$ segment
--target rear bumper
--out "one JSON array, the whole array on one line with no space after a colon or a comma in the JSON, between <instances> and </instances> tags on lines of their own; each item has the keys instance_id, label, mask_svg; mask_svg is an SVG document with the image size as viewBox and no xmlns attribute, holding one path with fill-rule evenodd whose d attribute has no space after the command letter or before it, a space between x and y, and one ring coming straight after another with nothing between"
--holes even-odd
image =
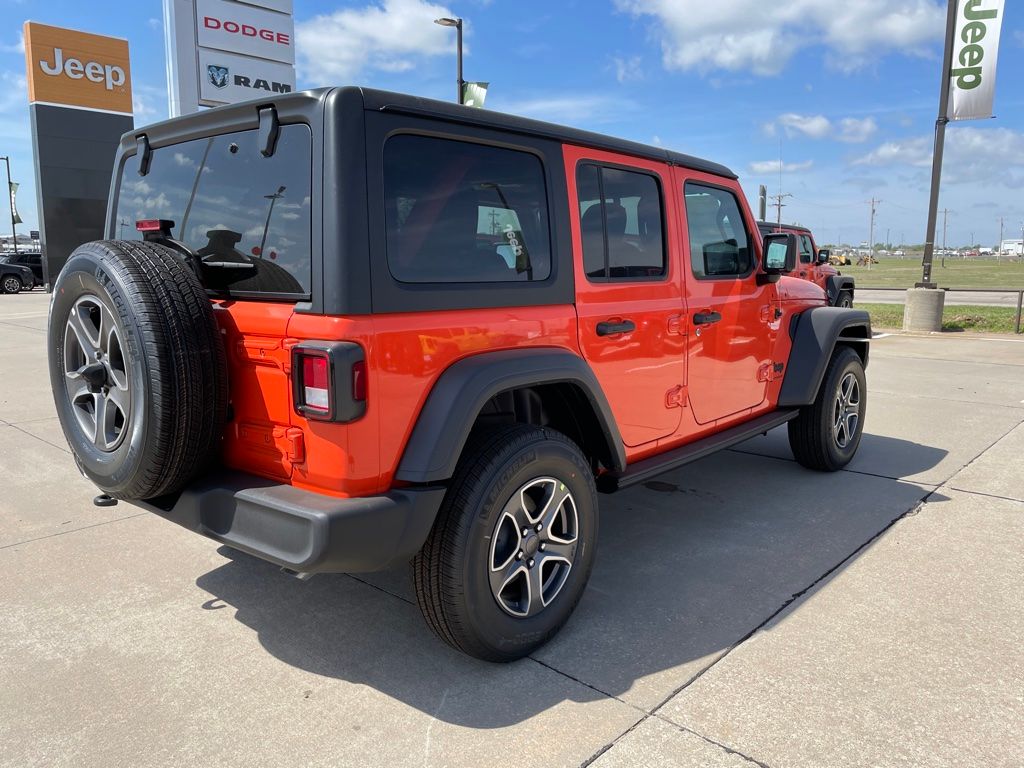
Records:
<instances>
[{"instance_id":1,"label":"rear bumper","mask_svg":"<svg viewBox=\"0 0 1024 768\"><path fill-rule=\"evenodd\" d=\"M198 480L177 496L132 503L180 525L236 549L300 573L363 572L382 570L409 560L420 549L431 528L445 491L444 487L398 489L381 496L353 498L330 497L239 472L224 472Z\"/></svg>"}]
</instances>

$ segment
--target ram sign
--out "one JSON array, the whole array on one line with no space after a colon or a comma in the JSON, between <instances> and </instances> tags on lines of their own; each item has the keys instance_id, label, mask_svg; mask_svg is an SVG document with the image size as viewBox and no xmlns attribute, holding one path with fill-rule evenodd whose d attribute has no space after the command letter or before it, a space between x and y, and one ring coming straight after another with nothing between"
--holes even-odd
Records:
<instances>
[{"instance_id":1,"label":"ram sign","mask_svg":"<svg viewBox=\"0 0 1024 768\"><path fill-rule=\"evenodd\" d=\"M172 116L195 111L201 106L215 106L264 97L268 94L287 93L295 89L295 43L291 0L164 0L164 11L168 70L171 74L170 93L170 112Z\"/></svg>"}]
</instances>

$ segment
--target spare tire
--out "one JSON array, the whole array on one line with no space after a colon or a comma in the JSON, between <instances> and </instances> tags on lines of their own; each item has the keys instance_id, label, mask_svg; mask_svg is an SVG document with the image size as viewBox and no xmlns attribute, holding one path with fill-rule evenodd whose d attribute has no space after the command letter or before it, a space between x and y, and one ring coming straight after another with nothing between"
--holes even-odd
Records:
<instances>
[{"instance_id":1,"label":"spare tire","mask_svg":"<svg viewBox=\"0 0 1024 768\"><path fill-rule=\"evenodd\" d=\"M224 350L210 300L193 271L175 251L154 243L134 241L96 241L76 248L55 281L48 328L49 373L56 409L67 441L85 475L107 494L125 500L154 498L178 491L216 459L226 419L227 376Z\"/></svg>"}]
</instances>

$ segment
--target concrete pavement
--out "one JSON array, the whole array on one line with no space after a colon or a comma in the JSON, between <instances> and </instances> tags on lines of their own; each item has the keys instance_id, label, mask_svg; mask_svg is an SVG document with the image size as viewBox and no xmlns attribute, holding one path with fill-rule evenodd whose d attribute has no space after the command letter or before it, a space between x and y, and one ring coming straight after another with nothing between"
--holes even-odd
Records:
<instances>
[{"instance_id":1,"label":"concrete pavement","mask_svg":"<svg viewBox=\"0 0 1024 768\"><path fill-rule=\"evenodd\" d=\"M45 361L45 295L0 296L0 468L8 482L0 499L0 766L214 765L435 766L643 766L1018 765L1024 762L1023 557L1024 509L1024 344L958 337L886 337L873 343L866 438L854 465L835 476L807 472L794 463L779 431L602 501L600 546L591 585L565 631L533 657L504 667L475 662L449 650L429 634L414 607L406 569L363 577L319 576L305 583L124 504L100 510L89 503L95 491L76 471L52 412Z\"/></svg>"}]
</instances>

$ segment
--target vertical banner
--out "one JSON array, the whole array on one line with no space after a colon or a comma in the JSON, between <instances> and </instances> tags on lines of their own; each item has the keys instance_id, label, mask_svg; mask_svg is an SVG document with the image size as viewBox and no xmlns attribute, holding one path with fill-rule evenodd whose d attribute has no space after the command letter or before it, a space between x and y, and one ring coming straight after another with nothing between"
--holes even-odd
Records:
<instances>
[{"instance_id":1,"label":"vertical banner","mask_svg":"<svg viewBox=\"0 0 1024 768\"><path fill-rule=\"evenodd\" d=\"M489 82L465 82L463 85L463 104L472 107L483 108L489 86Z\"/></svg>"},{"instance_id":2,"label":"vertical banner","mask_svg":"<svg viewBox=\"0 0 1024 768\"><path fill-rule=\"evenodd\" d=\"M950 74L950 96L947 117L953 121L992 118L997 63L1004 4L1004 0L959 0L958 4L952 63Z\"/></svg>"},{"instance_id":3,"label":"vertical banner","mask_svg":"<svg viewBox=\"0 0 1024 768\"><path fill-rule=\"evenodd\" d=\"M16 208L16 196L19 185L18 183L10 182L10 205L13 224L21 224L23 222Z\"/></svg>"}]
</instances>

